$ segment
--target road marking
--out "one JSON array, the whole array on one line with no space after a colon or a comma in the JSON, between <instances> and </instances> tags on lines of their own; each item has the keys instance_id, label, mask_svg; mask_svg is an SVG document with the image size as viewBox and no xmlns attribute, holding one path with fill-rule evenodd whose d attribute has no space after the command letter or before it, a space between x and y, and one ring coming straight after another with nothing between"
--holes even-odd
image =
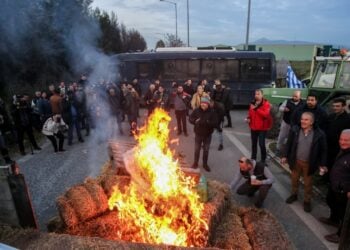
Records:
<instances>
[{"instance_id":1,"label":"road marking","mask_svg":"<svg viewBox=\"0 0 350 250\"><path fill-rule=\"evenodd\" d=\"M294 204L288 205L304 223L315 235L328 249L337 250L337 244L331 243L325 240L323 236L330 233L318 220L309 213L304 212L300 202ZM250 151L246 148L232 132L224 131L225 136L240 150L243 155L248 156L250 155ZM273 190L280 196L284 202L285 197L288 197L290 193L278 180L274 175L275 180L272 186Z\"/></svg>"}]
</instances>

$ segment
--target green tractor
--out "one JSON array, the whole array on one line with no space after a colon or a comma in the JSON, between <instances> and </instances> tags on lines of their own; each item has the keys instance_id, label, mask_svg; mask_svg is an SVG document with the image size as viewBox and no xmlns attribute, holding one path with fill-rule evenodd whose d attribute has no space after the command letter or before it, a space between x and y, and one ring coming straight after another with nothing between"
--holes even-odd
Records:
<instances>
[{"instance_id":1,"label":"green tractor","mask_svg":"<svg viewBox=\"0 0 350 250\"><path fill-rule=\"evenodd\" d=\"M350 102L350 52L343 52L343 56L329 57L315 57L316 65L316 69L307 88L299 89L302 93L302 97L306 98L308 94L314 94L318 97L318 102L323 106L327 108L332 99L342 96L345 97L348 102ZM265 98L269 100L274 106L279 106L285 100L291 98L293 92L298 89L288 88L263 88Z\"/></svg>"}]
</instances>

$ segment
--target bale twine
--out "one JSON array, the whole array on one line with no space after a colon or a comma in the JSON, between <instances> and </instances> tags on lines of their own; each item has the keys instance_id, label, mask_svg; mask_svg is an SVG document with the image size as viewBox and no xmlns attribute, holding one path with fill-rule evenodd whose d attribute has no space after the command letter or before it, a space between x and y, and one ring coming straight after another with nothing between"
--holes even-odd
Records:
<instances>
[{"instance_id":1,"label":"bale twine","mask_svg":"<svg viewBox=\"0 0 350 250\"><path fill-rule=\"evenodd\" d=\"M108 210L108 200L106 195L103 189L97 182L97 181L90 178L89 178L85 180L84 186L91 196L93 200L95 203L97 215L99 215L103 213Z\"/></svg>"},{"instance_id":2,"label":"bale twine","mask_svg":"<svg viewBox=\"0 0 350 250\"><path fill-rule=\"evenodd\" d=\"M62 221L67 228L70 228L76 226L79 222L79 220L77 216L75 211L66 198L67 197L61 196L60 196L56 199L56 203L59 214L62 220Z\"/></svg>"},{"instance_id":3,"label":"bale twine","mask_svg":"<svg viewBox=\"0 0 350 250\"><path fill-rule=\"evenodd\" d=\"M79 185L71 188L67 191L65 195L80 221L81 222L85 221L97 215L98 213L95 203L90 194L87 190L83 185Z\"/></svg>"}]
</instances>

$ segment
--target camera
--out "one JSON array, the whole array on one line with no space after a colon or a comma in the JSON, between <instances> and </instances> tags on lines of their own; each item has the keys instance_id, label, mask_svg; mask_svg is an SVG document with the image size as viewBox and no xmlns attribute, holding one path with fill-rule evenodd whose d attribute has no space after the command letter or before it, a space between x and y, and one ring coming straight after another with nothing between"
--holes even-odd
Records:
<instances>
[{"instance_id":1,"label":"camera","mask_svg":"<svg viewBox=\"0 0 350 250\"><path fill-rule=\"evenodd\" d=\"M61 117L56 117L56 122L59 123L61 122Z\"/></svg>"}]
</instances>

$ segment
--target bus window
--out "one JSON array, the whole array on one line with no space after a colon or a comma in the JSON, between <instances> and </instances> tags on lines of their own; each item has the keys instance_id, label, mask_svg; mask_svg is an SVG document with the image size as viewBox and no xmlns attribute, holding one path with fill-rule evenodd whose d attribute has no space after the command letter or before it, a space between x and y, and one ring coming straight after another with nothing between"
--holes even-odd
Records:
<instances>
[{"instance_id":1,"label":"bus window","mask_svg":"<svg viewBox=\"0 0 350 250\"><path fill-rule=\"evenodd\" d=\"M177 69L176 68L176 61L174 60L163 60L161 69L162 69L160 73L162 79L167 80L171 80L175 79Z\"/></svg>"},{"instance_id":2,"label":"bus window","mask_svg":"<svg viewBox=\"0 0 350 250\"><path fill-rule=\"evenodd\" d=\"M213 60L209 60L203 59L201 62L201 74L202 78L205 78L210 81L214 80L216 78L213 76L214 68L214 62Z\"/></svg>"},{"instance_id":3,"label":"bus window","mask_svg":"<svg viewBox=\"0 0 350 250\"><path fill-rule=\"evenodd\" d=\"M341 75L340 78L340 87L343 88L350 88L350 62L344 62L343 66L343 70Z\"/></svg>"},{"instance_id":4,"label":"bus window","mask_svg":"<svg viewBox=\"0 0 350 250\"><path fill-rule=\"evenodd\" d=\"M138 78L149 78L150 76L150 74L151 68L149 63L138 63Z\"/></svg>"},{"instance_id":5,"label":"bus window","mask_svg":"<svg viewBox=\"0 0 350 250\"><path fill-rule=\"evenodd\" d=\"M236 60L216 60L215 63L215 79L219 79L223 81L237 81L238 79L238 61Z\"/></svg>"},{"instance_id":6,"label":"bus window","mask_svg":"<svg viewBox=\"0 0 350 250\"><path fill-rule=\"evenodd\" d=\"M269 60L263 59L242 59L241 62L241 80L244 81L250 82L263 81L267 81L271 80L271 65Z\"/></svg>"},{"instance_id":7,"label":"bus window","mask_svg":"<svg viewBox=\"0 0 350 250\"><path fill-rule=\"evenodd\" d=\"M314 83L313 82L313 87L318 88L333 88L334 86L335 80L338 64L330 63L326 64L328 65L320 65L317 72Z\"/></svg>"}]
</instances>

